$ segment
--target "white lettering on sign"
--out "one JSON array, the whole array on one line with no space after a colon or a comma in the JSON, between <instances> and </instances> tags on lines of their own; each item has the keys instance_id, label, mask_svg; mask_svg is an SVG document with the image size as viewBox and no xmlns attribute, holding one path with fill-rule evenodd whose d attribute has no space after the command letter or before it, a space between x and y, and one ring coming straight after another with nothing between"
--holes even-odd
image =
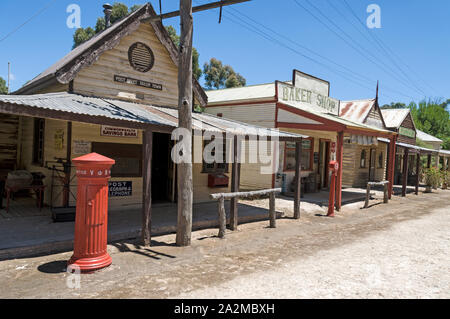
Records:
<instances>
[{"instance_id":1,"label":"white lettering on sign","mask_svg":"<svg viewBox=\"0 0 450 319\"><path fill-rule=\"evenodd\" d=\"M124 128L101 125L101 136L122 137L136 138L138 137L138 133L137 129Z\"/></svg>"},{"instance_id":2,"label":"white lettering on sign","mask_svg":"<svg viewBox=\"0 0 450 319\"><path fill-rule=\"evenodd\" d=\"M90 171L85 170L81 170L77 169L75 173L79 176L84 176L82 175L89 176L108 176L111 174L111 170L106 169L96 170L88 170Z\"/></svg>"},{"instance_id":3,"label":"white lettering on sign","mask_svg":"<svg viewBox=\"0 0 450 319\"><path fill-rule=\"evenodd\" d=\"M289 84L278 82L278 100L283 103L297 107L301 109L318 111L324 113L330 113L337 116L339 115L339 100L335 99L308 89L303 88L299 87L295 87Z\"/></svg>"}]
</instances>

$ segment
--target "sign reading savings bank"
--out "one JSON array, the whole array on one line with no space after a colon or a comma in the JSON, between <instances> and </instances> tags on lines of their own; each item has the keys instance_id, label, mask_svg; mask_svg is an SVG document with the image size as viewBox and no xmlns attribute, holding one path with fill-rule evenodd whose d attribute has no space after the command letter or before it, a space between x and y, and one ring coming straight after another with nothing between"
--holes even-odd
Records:
<instances>
[{"instance_id":1,"label":"sign reading savings bank","mask_svg":"<svg viewBox=\"0 0 450 319\"><path fill-rule=\"evenodd\" d=\"M296 70L294 70L293 80L293 84L282 82L277 82L278 101L301 109L325 113L329 113L334 115L339 116L339 100L329 97L329 82L322 80Z\"/></svg>"}]
</instances>

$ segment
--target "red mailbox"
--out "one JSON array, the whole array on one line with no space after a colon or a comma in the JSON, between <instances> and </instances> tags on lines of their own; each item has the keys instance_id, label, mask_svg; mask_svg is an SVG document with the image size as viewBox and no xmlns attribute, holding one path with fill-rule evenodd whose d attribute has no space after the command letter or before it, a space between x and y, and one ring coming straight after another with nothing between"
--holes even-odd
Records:
<instances>
[{"instance_id":1,"label":"red mailbox","mask_svg":"<svg viewBox=\"0 0 450 319\"><path fill-rule=\"evenodd\" d=\"M111 173L111 167L116 161L96 153L91 153L72 160L76 167L76 174L78 179L74 243L74 252L67 264L78 266L82 272L89 272L109 266L112 260L107 251L107 228L108 206L108 183Z\"/></svg>"},{"instance_id":2,"label":"red mailbox","mask_svg":"<svg viewBox=\"0 0 450 319\"><path fill-rule=\"evenodd\" d=\"M331 179L330 188L329 199L328 212L327 216L332 217L334 217L334 213L335 195L335 188L336 178L338 173L339 167L339 163L336 161L330 161L329 164L329 168L332 174Z\"/></svg>"}]
</instances>

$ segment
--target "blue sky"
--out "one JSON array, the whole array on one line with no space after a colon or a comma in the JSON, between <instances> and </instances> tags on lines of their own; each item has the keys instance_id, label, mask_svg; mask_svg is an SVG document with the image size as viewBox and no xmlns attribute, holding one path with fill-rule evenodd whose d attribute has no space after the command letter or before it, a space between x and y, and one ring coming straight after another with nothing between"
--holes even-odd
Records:
<instances>
[{"instance_id":1,"label":"blue sky","mask_svg":"<svg viewBox=\"0 0 450 319\"><path fill-rule=\"evenodd\" d=\"M224 8L223 21L218 25L219 10L213 10L194 14L194 46L199 50L201 66L213 56L230 65L247 79L247 85L272 82L276 80L290 80L294 68L327 80L331 82L331 96L343 100L375 97L376 81L380 80L380 103L417 101L425 97L435 97L450 98L450 18L450 1L443 0L254 0L250 2ZM11 86L14 91L62 57L71 50L74 30L66 27L66 7L71 4L78 4L81 8L81 22L83 27L94 26L98 16L102 16L102 4L107 1L89 0L0 0L0 40L50 3L48 8L0 43L0 76L6 79L8 60L12 63L13 80ZM376 3L381 9L381 29L369 29L356 20L344 1L364 24L369 15L366 11L368 4ZM179 0L162 0L164 13L178 9ZM163 21L179 29L179 18L173 18ZM121 0L128 5L144 3L137 0ZM213 0L193 0L194 5L205 3ZM155 10L159 12L158 1L152 0ZM312 12L322 23L312 16ZM328 23L329 28L321 24Z\"/></svg>"}]
</instances>

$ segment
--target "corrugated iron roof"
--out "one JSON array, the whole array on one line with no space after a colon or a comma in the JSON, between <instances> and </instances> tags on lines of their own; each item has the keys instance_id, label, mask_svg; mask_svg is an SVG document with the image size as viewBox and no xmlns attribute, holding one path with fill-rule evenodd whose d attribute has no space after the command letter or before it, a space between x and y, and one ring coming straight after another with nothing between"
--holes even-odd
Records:
<instances>
[{"instance_id":1,"label":"corrugated iron roof","mask_svg":"<svg viewBox=\"0 0 450 319\"><path fill-rule=\"evenodd\" d=\"M440 139L424 132L419 130L416 130L417 135L415 136L418 138L423 141L428 142L438 142L442 143L443 141Z\"/></svg>"},{"instance_id":2,"label":"corrugated iron roof","mask_svg":"<svg viewBox=\"0 0 450 319\"><path fill-rule=\"evenodd\" d=\"M177 109L129 102L118 100L94 97L90 97L64 92L53 93L30 95L0 95L0 112L2 103L8 104L19 105L55 111L53 118L59 119L57 112L65 112L113 119L128 122L137 122L146 124L163 126L174 128L178 127L178 113ZM206 113L194 113L192 115L192 128L195 130L201 130L226 133L229 132L241 135L250 135L254 132L260 136L272 137L299 138L307 136L298 134L278 131L277 129L269 129L214 116Z\"/></svg>"},{"instance_id":3,"label":"corrugated iron roof","mask_svg":"<svg viewBox=\"0 0 450 319\"><path fill-rule=\"evenodd\" d=\"M387 128L399 128L402 123L403 122L410 111L409 109L382 109L381 111Z\"/></svg>"},{"instance_id":4,"label":"corrugated iron roof","mask_svg":"<svg viewBox=\"0 0 450 319\"><path fill-rule=\"evenodd\" d=\"M263 84L243 87L215 90L206 91L208 98L208 105L221 102L223 103L232 101L243 100L261 99L270 98L275 98L275 83L270 83L268 84Z\"/></svg>"},{"instance_id":5,"label":"corrugated iron roof","mask_svg":"<svg viewBox=\"0 0 450 319\"><path fill-rule=\"evenodd\" d=\"M344 118L348 120L360 123L364 123L364 121L367 117L371 109L377 100L374 99L367 99L363 100L343 101L340 102L340 112L339 116Z\"/></svg>"}]
</instances>

